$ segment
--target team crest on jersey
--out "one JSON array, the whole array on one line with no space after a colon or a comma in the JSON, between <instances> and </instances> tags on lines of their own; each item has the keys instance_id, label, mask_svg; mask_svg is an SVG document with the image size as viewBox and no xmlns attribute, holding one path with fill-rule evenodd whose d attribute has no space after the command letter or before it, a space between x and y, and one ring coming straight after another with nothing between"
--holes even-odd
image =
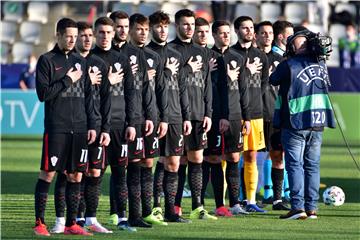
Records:
<instances>
[{"instance_id":1,"label":"team crest on jersey","mask_svg":"<svg viewBox=\"0 0 360 240\"><path fill-rule=\"evenodd\" d=\"M55 167L58 160L59 159L55 156L53 156L50 158L52 166Z\"/></svg>"},{"instance_id":2,"label":"team crest on jersey","mask_svg":"<svg viewBox=\"0 0 360 240\"><path fill-rule=\"evenodd\" d=\"M259 57L255 57L254 60L254 62L256 62L260 63L260 58Z\"/></svg>"},{"instance_id":3,"label":"team crest on jersey","mask_svg":"<svg viewBox=\"0 0 360 240\"><path fill-rule=\"evenodd\" d=\"M201 62L202 60L202 56L198 55L196 57L197 61Z\"/></svg>"},{"instance_id":4,"label":"team crest on jersey","mask_svg":"<svg viewBox=\"0 0 360 240\"><path fill-rule=\"evenodd\" d=\"M93 72L98 72L99 70L97 66L93 66L92 69Z\"/></svg>"},{"instance_id":5,"label":"team crest on jersey","mask_svg":"<svg viewBox=\"0 0 360 240\"><path fill-rule=\"evenodd\" d=\"M81 66L78 62L77 64L76 62L75 67L77 70L81 70Z\"/></svg>"},{"instance_id":6,"label":"team crest on jersey","mask_svg":"<svg viewBox=\"0 0 360 240\"><path fill-rule=\"evenodd\" d=\"M237 66L237 62L234 60L233 59L230 63L233 68L236 68Z\"/></svg>"},{"instance_id":7,"label":"team crest on jersey","mask_svg":"<svg viewBox=\"0 0 360 240\"><path fill-rule=\"evenodd\" d=\"M176 58L175 57L171 57L170 60L171 63L175 62Z\"/></svg>"},{"instance_id":8,"label":"team crest on jersey","mask_svg":"<svg viewBox=\"0 0 360 240\"><path fill-rule=\"evenodd\" d=\"M131 55L130 58L130 64L136 64L137 58L135 55Z\"/></svg>"},{"instance_id":9,"label":"team crest on jersey","mask_svg":"<svg viewBox=\"0 0 360 240\"><path fill-rule=\"evenodd\" d=\"M148 60L147 58L147 62L150 67L153 67L153 63L154 63L153 59L149 58Z\"/></svg>"},{"instance_id":10,"label":"team crest on jersey","mask_svg":"<svg viewBox=\"0 0 360 240\"><path fill-rule=\"evenodd\" d=\"M274 61L273 64L276 68L279 63L279 61Z\"/></svg>"},{"instance_id":11,"label":"team crest on jersey","mask_svg":"<svg viewBox=\"0 0 360 240\"><path fill-rule=\"evenodd\" d=\"M116 71L120 71L121 67L121 64L118 62L117 61L114 65L114 66L116 70Z\"/></svg>"}]
</instances>

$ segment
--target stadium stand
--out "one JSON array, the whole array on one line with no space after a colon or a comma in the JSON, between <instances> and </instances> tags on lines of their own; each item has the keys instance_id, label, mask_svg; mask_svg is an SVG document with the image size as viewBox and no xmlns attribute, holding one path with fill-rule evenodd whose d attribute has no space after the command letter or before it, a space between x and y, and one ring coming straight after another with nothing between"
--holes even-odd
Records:
<instances>
[{"instance_id":1,"label":"stadium stand","mask_svg":"<svg viewBox=\"0 0 360 240\"><path fill-rule=\"evenodd\" d=\"M14 43L16 37L17 31L17 23L13 21L3 21L1 23L0 36L0 40L1 42L12 43L10 44Z\"/></svg>"},{"instance_id":2,"label":"stadium stand","mask_svg":"<svg viewBox=\"0 0 360 240\"><path fill-rule=\"evenodd\" d=\"M20 34L22 41L23 41L27 43L39 44L40 42L41 30L42 28L41 23L37 22L25 21L21 23L20 28Z\"/></svg>"},{"instance_id":3,"label":"stadium stand","mask_svg":"<svg viewBox=\"0 0 360 240\"><path fill-rule=\"evenodd\" d=\"M294 24L300 24L302 21L303 20L308 18L307 9L307 4L305 3L296 2L293 2L285 4L284 15L286 19Z\"/></svg>"},{"instance_id":4,"label":"stadium stand","mask_svg":"<svg viewBox=\"0 0 360 240\"><path fill-rule=\"evenodd\" d=\"M257 5L252 3L240 3L236 5L235 15L236 17L241 16L242 16L246 15L251 17L254 21L254 22L258 22L259 20L259 10Z\"/></svg>"},{"instance_id":5,"label":"stadium stand","mask_svg":"<svg viewBox=\"0 0 360 240\"><path fill-rule=\"evenodd\" d=\"M7 3L6 1L2 7L2 11L4 18L4 20L19 22L21 22L23 18L24 10L24 3L22 2L8 1Z\"/></svg>"},{"instance_id":6,"label":"stadium stand","mask_svg":"<svg viewBox=\"0 0 360 240\"><path fill-rule=\"evenodd\" d=\"M282 13L281 12L281 6L277 3L264 3L260 5L260 13L261 21L265 21L266 20L271 22L275 22Z\"/></svg>"},{"instance_id":7,"label":"stadium stand","mask_svg":"<svg viewBox=\"0 0 360 240\"><path fill-rule=\"evenodd\" d=\"M40 22L45 25L48 21L49 6L47 2L30 2L28 5L27 9L28 19L29 21Z\"/></svg>"},{"instance_id":8,"label":"stadium stand","mask_svg":"<svg viewBox=\"0 0 360 240\"><path fill-rule=\"evenodd\" d=\"M1 64L7 64L8 62L8 56L10 52L10 45L8 43L2 42L1 43L0 47L1 49Z\"/></svg>"},{"instance_id":9,"label":"stadium stand","mask_svg":"<svg viewBox=\"0 0 360 240\"><path fill-rule=\"evenodd\" d=\"M32 54L33 50L33 45L28 43L22 42L15 42L12 48L12 58L13 58L12 62L15 63L28 63L28 57Z\"/></svg>"}]
</instances>

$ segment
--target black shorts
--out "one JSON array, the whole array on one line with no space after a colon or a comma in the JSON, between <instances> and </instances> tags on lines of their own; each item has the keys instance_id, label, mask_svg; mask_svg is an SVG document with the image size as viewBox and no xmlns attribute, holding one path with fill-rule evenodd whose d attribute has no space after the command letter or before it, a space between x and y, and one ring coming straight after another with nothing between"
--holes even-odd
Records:
<instances>
[{"instance_id":1,"label":"black shorts","mask_svg":"<svg viewBox=\"0 0 360 240\"><path fill-rule=\"evenodd\" d=\"M157 133L157 126L154 126L154 130L152 134L148 136L145 136L145 124L139 124L135 125L136 132L136 136L134 141L130 142L128 142L128 159L130 160L137 159L150 158L154 158L159 156L159 142L156 131Z\"/></svg>"},{"instance_id":2,"label":"black shorts","mask_svg":"<svg viewBox=\"0 0 360 240\"><path fill-rule=\"evenodd\" d=\"M45 133L43 137L42 157L41 164L41 170L49 172L54 171L71 173L78 172L85 172L88 167L88 154L87 133Z\"/></svg>"},{"instance_id":3,"label":"black shorts","mask_svg":"<svg viewBox=\"0 0 360 240\"><path fill-rule=\"evenodd\" d=\"M243 151L243 139L242 135L241 130L242 125L240 120L233 120L229 121L230 126L228 130L222 136L219 131L219 120L214 121L211 129L208 134L208 147L203 154L207 156L211 155L215 155L219 156L225 154Z\"/></svg>"},{"instance_id":4,"label":"black shorts","mask_svg":"<svg viewBox=\"0 0 360 240\"><path fill-rule=\"evenodd\" d=\"M100 134L98 134L96 139L95 142L90 145L88 145L88 155L89 169L105 169L107 164L106 161L105 152L106 154L106 149L104 146L100 146L99 144L100 138Z\"/></svg>"},{"instance_id":5,"label":"black shorts","mask_svg":"<svg viewBox=\"0 0 360 240\"><path fill-rule=\"evenodd\" d=\"M273 127L273 122L271 121L264 121L264 136L265 140L266 148L267 151L271 150L278 151L283 151L282 145L281 142L281 130Z\"/></svg>"},{"instance_id":6,"label":"black shorts","mask_svg":"<svg viewBox=\"0 0 360 240\"><path fill-rule=\"evenodd\" d=\"M171 156L183 156L184 152L183 124L169 124L168 126L168 130L166 134L163 138L159 140L160 146L160 156L168 157Z\"/></svg>"},{"instance_id":7,"label":"black shorts","mask_svg":"<svg viewBox=\"0 0 360 240\"><path fill-rule=\"evenodd\" d=\"M110 136L111 140L109 145L107 148L107 157L108 161L111 166L126 166L127 164L128 148L127 142L125 138L126 124L125 126L125 122L122 127L123 128L111 130L110 132Z\"/></svg>"},{"instance_id":8,"label":"black shorts","mask_svg":"<svg viewBox=\"0 0 360 240\"><path fill-rule=\"evenodd\" d=\"M192 130L190 134L191 135L185 136L185 150L188 151L195 151L207 148L207 134L204 132L203 123L202 121L191 121L192 126Z\"/></svg>"}]
</instances>

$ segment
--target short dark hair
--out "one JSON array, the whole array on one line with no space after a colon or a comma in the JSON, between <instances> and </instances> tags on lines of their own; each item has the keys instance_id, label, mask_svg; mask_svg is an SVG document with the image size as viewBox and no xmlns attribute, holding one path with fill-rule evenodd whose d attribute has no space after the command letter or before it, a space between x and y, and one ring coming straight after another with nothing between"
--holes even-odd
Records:
<instances>
[{"instance_id":1,"label":"short dark hair","mask_svg":"<svg viewBox=\"0 0 360 240\"><path fill-rule=\"evenodd\" d=\"M98 18L95 22L94 27L96 30L98 26L101 25L106 25L114 27L114 23L112 19L108 17L102 17Z\"/></svg>"},{"instance_id":2,"label":"short dark hair","mask_svg":"<svg viewBox=\"0 0 360 240\"><path fill-rule=\"evenodd\" d=\"M139 13L134 13L136 14L131 15L129 19L129 25L130 29L134 27L136 23L137 24L149 24L149 19L145 16L144 15Z\"/></svg>"},{"instance_id":3,"label":"short dark hair","mask_svg":"<svg viewBox=\"0 0 360 240\"><path fill-rule=\"evenodd\" d=\"M224 26L229 26L230 28L230 23L228 21L222 20L217 20L213 22L212 27L212 33L217 33L219 27Z\"/></svg>"},{"instance_id":4,"label":"short dark hair","mask_svg":"<svg viewBox=\"0 0 360 240\"><path fill-rule=\"evenodd\" d=\"M120 11L115 11L111 13L109 17L115 22L117 18L118 19L129 19L129 15L126 12L122 11L118 10Z\"/></svg>"},{"instance_id":5,"label":"short dark hair","mask_svg":"<svg viewBox=\"0 0 360 240\"><path fill-rule=\"evenodd\" d=\"M195 20L195 27L206 26L210 26L209 22L204 18L200 17L197 17Z\"/></svg>"},{"instance_id":6,"label":"short dark hair","mask_svg":"<svg viewBox=\"0 0 360 240\"><path fill-rule=\"evenodd\" d=\"M273 24L274 38L275 39L277 39L279 34L280 34L284 33L285 29L289 27L293 28L294 27L293 24L287 21L283 20L279 20L277 21Z\"/></svg>"},{"instance_id":7,"label":"short dark hair","mask_svg":"<svg viewBox=\"0 0 360 240\"><path fill-rule=\"evenodd\" d=\"M79 31L83 31L87 29L92 29L92 26L88 23L83 21L79 21L78 23L77 21L77 26Z\"/></svg>"},{"instance_id":8,"label":"short dark hair","mask_svg":"<svg viewBox=\"0 0 360 240\"><path fill-rule=\"evenodd\" d=\"M154 25L162 23L163 24L170 24L170 18L168 14L162 11L157 11L155 12L149 16L149 18L150 26L154 26Z\"/></svg>"},{"instance_id":9,"label":"short dark hair","mask_svg":"<svg viewBox=\"0 0 360 240\"><path fill-rule=\"evenodd\" d=\"M63 18L59 20L56 25L56 32L61 34L62 36L65 32L67 27L68 28L78 28L77 25L77 24L73 19L67 18Z\"/></svg>"},{"instance_id":10,"label":"short dark hair","mask_svg":"<svg viewBox=\"0 0 360 240\"><path fill-rule=\"evenodd\" d=\"M269 21L263 21L255 25L255 33L258 33L261 27L265 26L269 26L273 27L273 24Z\"/></svg>"},{"instance_id":11,"label":"short dark hair","mask_svg":"<svg viewBox=\"0 0 360 240\"><path fill-rule=\"evenodd\" d=\"M237 18L236 18L234 22L234 27L235 29L239 29L239 28L242 23L242 22L247 21L252 21L253 23L253 19L249 16L241 16Z\"/></svg>"},{"instance_id":12,"label":"short dark hair","mask_svg":"<svg viewBox=\"0 0 360 240\"><path fill-rule=\"evenodd\" d=\"M175 22L177 25L182 17L194 17L194 18L196 17L194 12L192 10L186 9L182 9L178 11L177 11L175 15Z\"/></svg>"}]
</instances>

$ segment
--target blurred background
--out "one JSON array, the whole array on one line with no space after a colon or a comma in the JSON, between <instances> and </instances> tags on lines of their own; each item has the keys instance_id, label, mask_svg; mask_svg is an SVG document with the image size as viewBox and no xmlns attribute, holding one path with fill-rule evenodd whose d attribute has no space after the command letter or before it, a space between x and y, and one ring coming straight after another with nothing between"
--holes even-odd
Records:
<instances>
[{"instance_id":1,"label":"blurred background","mask_svg":"<svg viewBox=\"0 0 360 240\"><path fill-rule=\"evenodd\" d=\"M35 85L35 73L36 59L42 54L53 48L55 41L55 24L62 17L69 17L75 20L93 23L97 17L106 15L115 10L122 10L130 14L139 12L147 16L160 9L170 14L171 20L174 21L174 15L180 8L188 8L196 12L197 16L205 17L210 22L219 19L225 19L232 22L237 17L243 15L251 16L255 23L265 20L273 22L277 20L286 20L291 22L295 25L302 25L313 31L331 36L333 40L333 51L328 61L331 84L331 95L340 124L344 130L349 141L353 144L360 145L360 112L360 42L359 38L360 8L360 1L341 1L329 0L307 1L261 1L257 0L235 1L196 1L176 0L166 1L148 0L144 1L134 0L124 0L120 1L1 1L1 27L0 31L1 51L1 105L0 114L2 135L14 135L41 134L43 130L43 105L38 102L34 89ZM341 141L341 136L338 131L331 131L324 138L324 142L335 143ZM175 27L172 23L170 30L169 40L175 39ZM232 44L237 41L236 34L232 31Z\"/></svg>"}]
</instances>

